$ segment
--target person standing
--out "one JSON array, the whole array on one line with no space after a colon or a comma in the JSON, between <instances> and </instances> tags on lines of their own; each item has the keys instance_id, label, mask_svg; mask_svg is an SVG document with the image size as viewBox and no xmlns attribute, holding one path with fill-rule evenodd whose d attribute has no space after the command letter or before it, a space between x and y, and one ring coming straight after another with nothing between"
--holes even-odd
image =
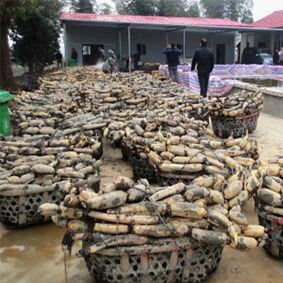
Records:
<instances>
[{"instance_id":1,"label":"person standing","mask_svg":"<svg viewBox=\"0 0 283 283\"><path fill-rule=\"evenodd\" d=\"M275 65L279 65L279 58L280 60L279 53L279 49L276 49L273 56L273 64Z\"/></svg>"},{"instance_id":2,"label":"person standing","mask_svg":"<svg viewBox=\"0 0 283 283\"><path fill-rule=\"evenodd\" d=\"M113 74L116 70L116 66L117 60L116 56L113 50L108 50L107 59L104 63L102 67L102 71L105 73L109 74Z\"/></svg>"},{"instance_id":3,"label":"person standing","mask_svg":"<svg viewBox=\"0 0 283 283\"><path fill-rule=\"evenodd\" d=\"M63 68L63 62L62 64L63 57L62 53L58 50L55 55L55 58L57 62L57 68L59 69L60 67Z\"/></svg>"},{"instance_id":4,"label":"person standing","mask_svg":"<svg viewBox=\"0 0 283 283\"><path fill-rule=\"evenodd\" d=\"M177 74L177 70L179 63L180 65L179 57L181 54L181 50L175 47L177 46L173 43L172 43L168 45L168 46L163 52L166 56L167 57L167 61L169 73L170 78L174 81L176 82L178 81Z\"/></svg>"},{"instance_id":5,"label":"person standing","mask_svg":"<svg viewBox=\"0 0 283 283\"><path fill-rule=\"evenodd\" d=\"M200 42L200 48L196 50L192 62L191 71L194 71L197 64L198 77L200 86L200 92L201 96L206 97L207 97L207 93L210 74L212 71L214 67L214 57L213 52L209 49L207 47L207 41L204 37Z\"/></svg>"},{"instance_id":6,"label":"person standing","mask_svg":"<svg viewBox=\"0 0 283 283\"><path fill-rule=\"evenodd\" d=\"M76 60L74 61L78 62L78 54L75 48L72 48L71 59Z\"/></svg>"}]
</instances>

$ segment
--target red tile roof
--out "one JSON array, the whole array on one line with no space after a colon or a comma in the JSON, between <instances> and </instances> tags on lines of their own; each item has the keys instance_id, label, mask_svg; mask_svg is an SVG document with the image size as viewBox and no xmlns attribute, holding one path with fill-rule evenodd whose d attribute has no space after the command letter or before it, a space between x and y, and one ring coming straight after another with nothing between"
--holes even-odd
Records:
<instances>
[{"instance_id":1,"label":"red tile roof","mask_svg":"<svg viewBox=\"0 0 283 283\"><path fill-rule=\"evenodd\" d=\"M278 10L280 11L276 11L269 15L257 21L252 24L255 27L262 28L278 28L283 27L283 10Z\"/></svg>"},{"instance_id":2,"label":"red tile roof","mask_svg":"<svg viewBox=\"0 0 283 283\"><path fill-rule=\"evenodd\" d=\"M76 13L62 13L60 17L61 20L77 21L98 22L110 23L133 24L141 24L177 26L215 26L238 27L250 27L250 25L244 24L226 19L204 18L173 17L149 16L127 15L106 15L98 14Z\"/></svg>"}]
</instances>

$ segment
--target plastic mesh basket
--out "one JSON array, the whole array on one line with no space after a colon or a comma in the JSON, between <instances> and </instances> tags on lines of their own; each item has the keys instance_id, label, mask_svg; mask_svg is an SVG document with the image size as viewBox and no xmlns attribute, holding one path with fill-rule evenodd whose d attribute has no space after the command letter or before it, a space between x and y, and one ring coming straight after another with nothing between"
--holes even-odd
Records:
<instances>
[{"instance_id":1,"label":"plastic mesh basket","mask_svg":"<svg viewBox=\"0 0 283 283\"><path fill-rule=\"evenodd\" d=\"M24 195L0 195L0 221L7 226L12 227L27 226L41 223L50 221L50 219L46 219L38 213L38 209L41 204L49 202L59 204L63 199L63 195L59 192L54 190L50 191Z\"/></svg>"},{"instance_id":2,"label":"plastic mesh basket","mask_svg":"<svg viewBox=\"0 0 283 283\"><path fill-rule=\"evenodd\" d=\"M161 186L170 186L181 182L187 185L188 185L196 178L204 174L202 173L204 172L192 173L193 174L178 172L170 172L172 173L165 172L167 173L160 171L162 170L158 170L157 177L158 184Z\"/></svg>"},{"instance_id":3,"label":"plastic mesh basket","mask_svg":"<svg viewBox=\"0 0 283 283\"><path fill-rule=\"evenodd\" d=\"M267 252L274 257L277 258L283 259L283 217L277 216L267 213L264 209L265 205L260 202L257 198L255 198L256 208L256 210L258 217L260 225L264 226L267 230L267 238L266 238L264 247Z\"/></svg>"},{"instance_id":4,"label":"plastic mesh basket","mask_svg":"<svg viewBox=\"0 0 283 283\"><path fill-rule=\"evenodd\" d=\"M138 154L132 154L129 159L132 166L133 171L133 175L136 180L145 178L146 179L150 182L157 182L157 176L155 168L151 165L147 159L145 159L141 158Z\"/></svg>"},{"instance_id":5,"label":"plastic mesh basket","mask_svg":"<svg viewBox=\"0 0 283 283\"><path fill-rule=\"evenodd\" d=\"M259 116L259 112L256 112L245 116L235 117L211 117L213 129L215 134L221 138L228 138L232 134L234 138L238 138L244 136L244 134L245 136L247 129L249 133L251 133L256 129Z\"/></svg>"}]
</instances>

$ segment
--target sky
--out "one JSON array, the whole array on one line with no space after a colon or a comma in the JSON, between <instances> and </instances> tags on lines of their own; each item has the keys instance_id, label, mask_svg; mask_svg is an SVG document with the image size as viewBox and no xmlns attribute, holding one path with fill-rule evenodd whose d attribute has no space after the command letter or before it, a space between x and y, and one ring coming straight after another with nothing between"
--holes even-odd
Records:
<instances>
[{"instance_id":1,"label":"sky","mask_svg":"<svg viewBox=\"0 0 283 283\"><path fill-rule=\"evenodd\" d=\"M270 14L274 11L279 10L283 10L283 0L253 0L254 2L254 9L253 11L254 15L254 19L255 21L260 19ZM113 2L110 0L97 0L98 3L102 3L104 2L109 3Z\"/></svg>"},{"instance_id":2,"label":"sky","mask_svg":"<svg viewBox=\"0 0 283 283\"><path fill-rule=\"evenodd\" d=\"M279 10L283 10L283 0L253 0L254 2L254 11L253 9L254 15L254 20L258 20L270 14L274 11Z\"/></svg>"}]
</instances>

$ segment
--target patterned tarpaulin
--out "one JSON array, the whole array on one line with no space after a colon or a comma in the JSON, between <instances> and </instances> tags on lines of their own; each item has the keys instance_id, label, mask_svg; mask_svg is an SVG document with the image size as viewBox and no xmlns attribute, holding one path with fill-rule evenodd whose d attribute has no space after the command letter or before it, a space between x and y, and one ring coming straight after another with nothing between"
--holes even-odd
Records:
<instances>
[{"instance_id":1,"label":"patterned tarpaulin","mask_svg":"<svg viewBox=\"0 0 283 283\"><path fill-rule=\"evenodd\" d=\"M232 89L234 80L239 78L260 79L266 79L283 80L283 66L257 65L216 65L210 77L208 92L208 96L222 96L228 93ZM178 76L179 82L189 89L191 92L199 93L200 89L197 74L196 72L190 72L191 66L189 65L180 65L178 68ZM163 75L168 76L168 69L167 65L161 65L159 69L160 74Z\"/></svg>"}]
</instances>

